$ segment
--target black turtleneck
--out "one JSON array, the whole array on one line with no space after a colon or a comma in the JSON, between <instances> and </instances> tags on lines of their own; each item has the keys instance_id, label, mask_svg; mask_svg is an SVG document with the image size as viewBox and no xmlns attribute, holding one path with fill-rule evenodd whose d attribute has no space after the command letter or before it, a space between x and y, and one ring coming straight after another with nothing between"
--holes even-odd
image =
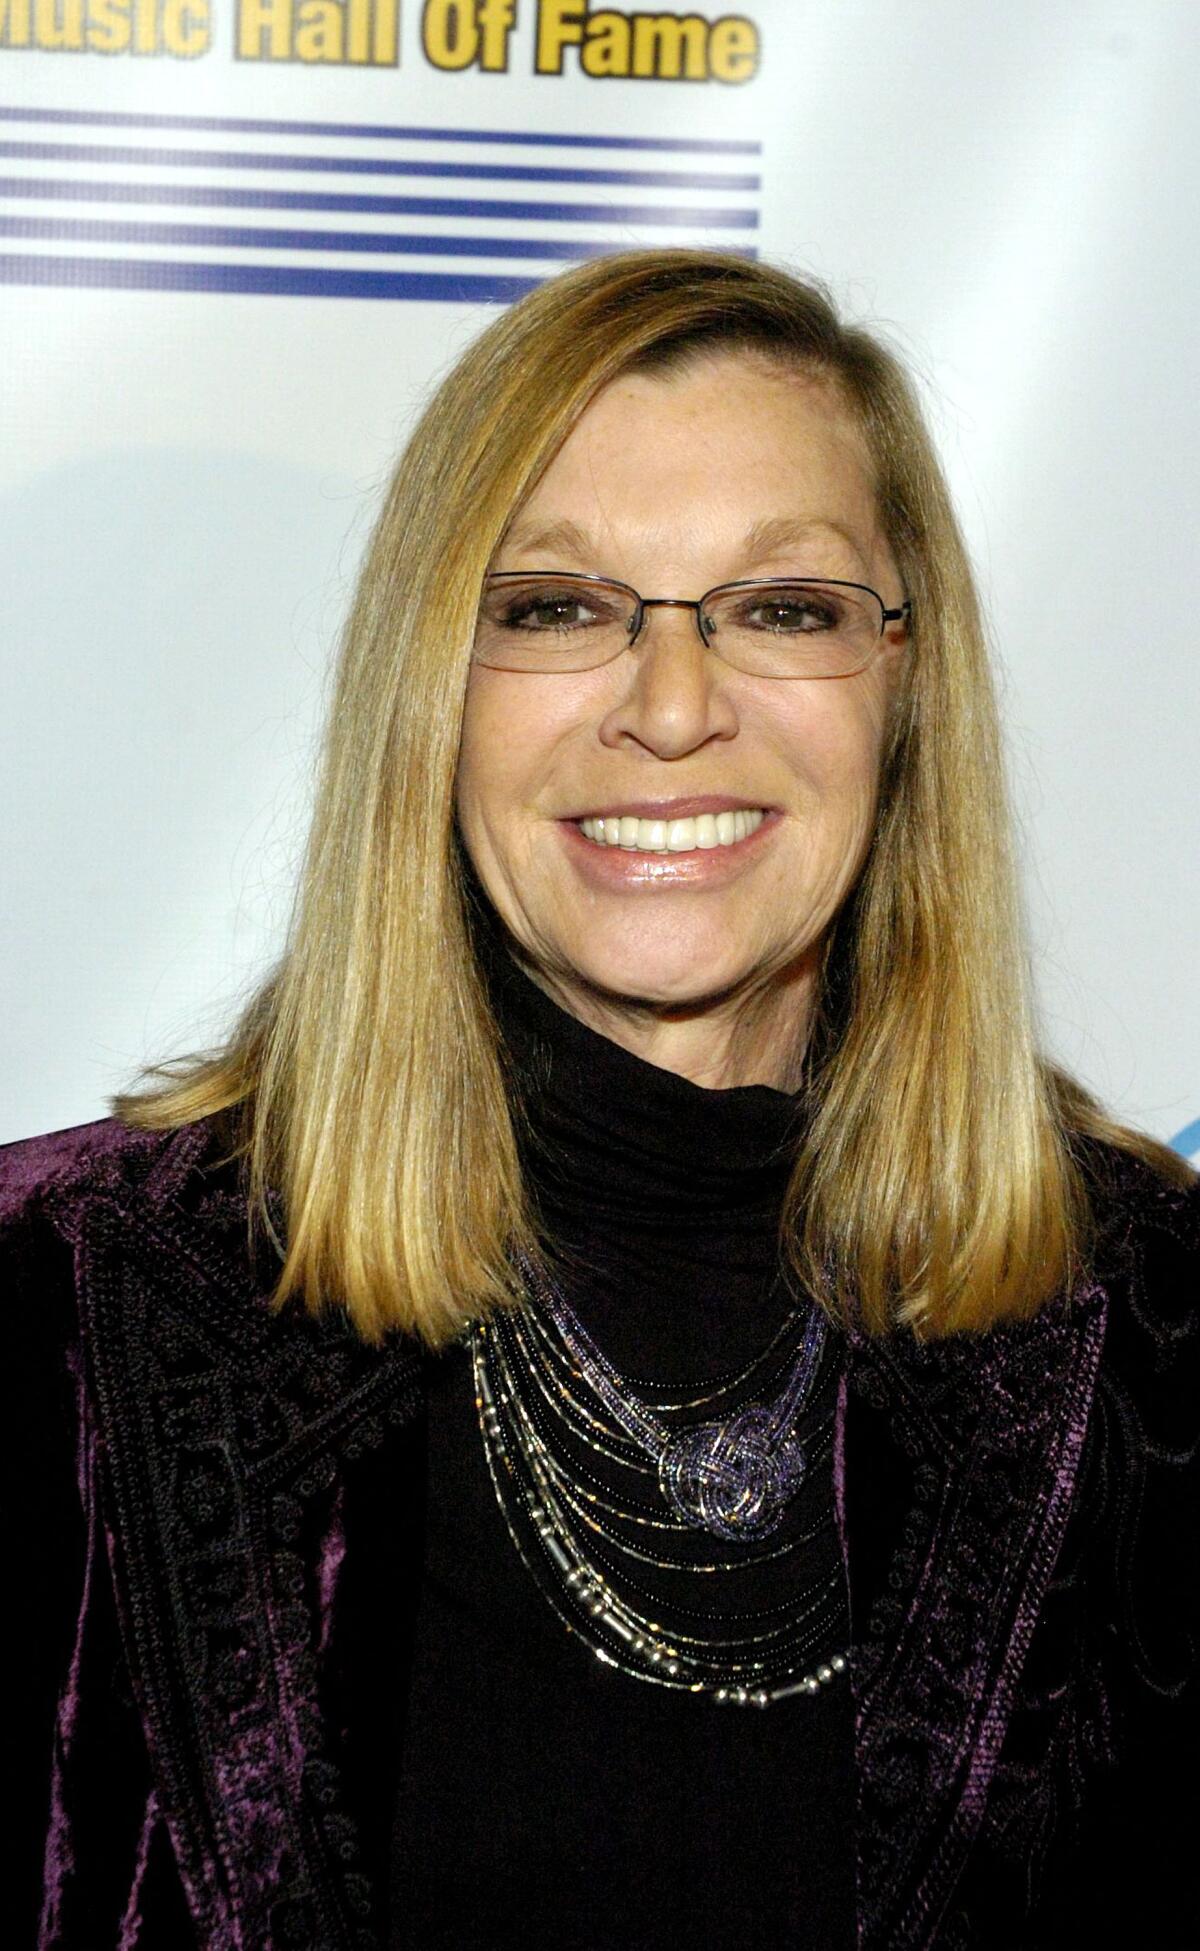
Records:
<instances>
[{"instance_id":1,"label":"black turtleneck","mask_svg":"<svg viewBox=\"0 0 1200 1951\"><path fill-rule=\"evenodd\" d=\"M846 1951L854 1942L852 1716L847 1681L754 1711L664 1690L604 1666L561 1623L516 1552L492 1488L479 1431L468 1350L460 1345L428 1363L428 1486L425 1552L394 1835L391 1949L522 1945L530 1951L766 1951ZM493 1000L526 1117L522 1156L566 1299L612 1363L638 1383L702 1381L742 1368L769 1342L794 1304L779 1270L778 1217L800 1114L795 1098L763 1086L709 1091L632 1055L558 1008L501 953L488 956ZM818 1532L795 1577L842 1579L832 1509L828 1416L841 1356L832 1333L812 1410L827 1426L790 1524ZM777 1573L747 1574L734 1599L753 1608L778 1597Z\"/></svg>"}]
</instances>

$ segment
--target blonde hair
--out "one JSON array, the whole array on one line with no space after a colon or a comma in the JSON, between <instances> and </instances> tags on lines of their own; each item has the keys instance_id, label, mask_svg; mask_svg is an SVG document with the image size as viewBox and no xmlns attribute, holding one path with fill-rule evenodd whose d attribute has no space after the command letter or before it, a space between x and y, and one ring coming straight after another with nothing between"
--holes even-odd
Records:
<instances>
[{"instance_id":1,"label":"blonde hair","mask_svg":"<svg viewBox=\"0 0 1200 1951\"><path fill-rule=\"evenodd\" d=\"M232 1155L247 1159L248 1221L261 1217L283 1263L271 1300L343 1305L366 1341L398 1328L438 1347L513 1293L510 1249L538 1254L497 1030L473 947L453 800L460 727L481 581L512 517L599 388L629 369L667 373L706 351L764 356L833 383L856 414L874 460L883 525L915 613L912 651L885 758L877 829L864 871L826 946L818 1010L804 1061L812 1109L784 1207L782 1234L800 1277L836 1320L854 1312L872 1334L905 1324L924 1338L1025 1317L1081 1273L1088 1252L1089 1202L1074 1136L1105 1139L1179 1179L1188 1168L1154 1140L1121 1127L1036 1049L990 673L973 580L939 465L903 365L877 338L841 323L825 290L775 267L705 250L641 250L600 259L549 280L487 326L431 398L396 469L370 543L341 643L313 818L285 951L219 1050L145 1068L151 1090L115 1096L112 1111L130 1125L161 1130L231 1111ZM272 1189L282 1201L286 1239L279 1239L266 1204Z\"/></svg>"}]
</instances>

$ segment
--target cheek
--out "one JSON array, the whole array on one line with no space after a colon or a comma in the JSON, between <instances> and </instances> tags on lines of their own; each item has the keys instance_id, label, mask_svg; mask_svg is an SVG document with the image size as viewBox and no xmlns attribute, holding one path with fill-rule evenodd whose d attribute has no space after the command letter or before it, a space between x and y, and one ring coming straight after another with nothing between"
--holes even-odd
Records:
<instances>
[{"instance_id":1,"label":"cheek","mask_svg":"<svg viewBox=\"0 0 1200 1951\"><path fill-rule=\"evenodd\" d=\"M830 812L841 806L849 812L873 801L876 791L886 729L886 702L876 687L856 693L842 689L796 700L774 727L773 741L803 794Z\"/></svg>"},{"instance_id":2,"label":"cheek","mask_svg":"<svg viewBox=\"0 0 1200 1951\"><path fill-rule=\"evenodd\" d=\"M563 746L569 743L573 717L562 709L569 700L547 693L544 685L526 675L474 667L468 680L456 773L456 803L460 826L469 845L485 831L499 844L536 815L562 765Z\"/></svg>"},{"instance_id":3,"label":"cheek","mask_svg":"<svg viewBox=\"0 0 1200 1951\"><path fill-rule=\"evenodd\" d=\"M520 799L522 758L530 751L529 729L522 724L522 701L519 691L514 694L511 674L474 668L469 679L465 701L456 780L456 793L460 820L466 825L493 824L503 818L505 808Z\"/></svg>"}]
</instances>

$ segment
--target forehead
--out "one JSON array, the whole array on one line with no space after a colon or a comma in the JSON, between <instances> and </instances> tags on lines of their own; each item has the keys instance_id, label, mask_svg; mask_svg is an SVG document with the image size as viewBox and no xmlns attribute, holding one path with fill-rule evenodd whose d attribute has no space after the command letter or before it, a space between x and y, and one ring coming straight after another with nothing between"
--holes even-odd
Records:
<instances>
[{"instance_id":1,"label":"forehead","mask_svg":"<svg viewBox=\"0 0 1200 1951\"><path fill-rule=\"evenodd\" d=\"M831 382L798 370L781 370L738 354L704 355L672 375L626 374L612 381L593 398L533 490L515 513L505 538L505 557L548 549L579 554L581 545L747 548L765 558L811 546L835 550L841 541L864 559L878 547L878 521L870 458L859 426Z\"/></svg>"}]
</instances>

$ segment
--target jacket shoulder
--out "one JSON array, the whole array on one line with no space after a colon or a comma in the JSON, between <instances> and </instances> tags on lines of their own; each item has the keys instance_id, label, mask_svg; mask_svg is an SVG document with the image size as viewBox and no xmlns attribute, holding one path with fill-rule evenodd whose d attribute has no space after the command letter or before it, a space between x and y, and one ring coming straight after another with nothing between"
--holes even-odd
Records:
<instances>
[{"instance_id":1,"label":"jacket shoulder","mask_svg":"<svg viewBox=\"0 0 1200 1951\"><path fill-rule=\"evenodd\" d=\"M26 1137L0 1146L0 1223L7 1222L53 1193L66 1198L73 1189L82 1194L145 1159L151 1158L173 1134L138 1131L111 1117Z\"/></svg>"},{"instance_id":2,"label":"jacket shoulder","mask_svg":"<svg viewBox=\"0 0 1200 1951\"><path fill-rule=\"evenodd\" d=\"M1095 1225L1094 1265L1097 1278L1140 1303L1146 1325L1152 1316L1166 1335L1194 1334L1200 1324L1200 1174L1191 1173L1183 1183L1173 1181L1142 1159L1108 1144L1090 1146L1084 1164Z\"/></svg>"},{"instance_id":3,"label":"jacket shoulder","mask_svg":"<svg viewBox=\"0 0 1200 1951\"><path fill-rule=\"evenodd\" d=\"M75 1283L69 1270L89 1229L102 1214L123 1240L127 1252L137 1254L153 1236L161 1246L199 1235L237 1259L236 1236L246 1228L247 1202L241 1178L223 1140L228 1136L228 1124L219 1115L166 1131L137 1129L111 1117L15 1141L0 1147L0 1262L14 1281Z\"/></svg>"},{"instance_id":4,"label":"jacket shoulder","mask_svg":"<svg viewBox=\"0 0 1200 1951\"><path fill-rule=\"evenodd\" d=\"M136 1197L154 1206L176 1198L193 1170L213 1166L219 1157L220 1121L210 1117L168 1131L138 1129L111 1117L32 1136L0 1145L0 1229L18 1225L43 1211L69 1228L72 1213L97 1197L107 1197L123 1205Z\"/></svg>"}]
</instances>

